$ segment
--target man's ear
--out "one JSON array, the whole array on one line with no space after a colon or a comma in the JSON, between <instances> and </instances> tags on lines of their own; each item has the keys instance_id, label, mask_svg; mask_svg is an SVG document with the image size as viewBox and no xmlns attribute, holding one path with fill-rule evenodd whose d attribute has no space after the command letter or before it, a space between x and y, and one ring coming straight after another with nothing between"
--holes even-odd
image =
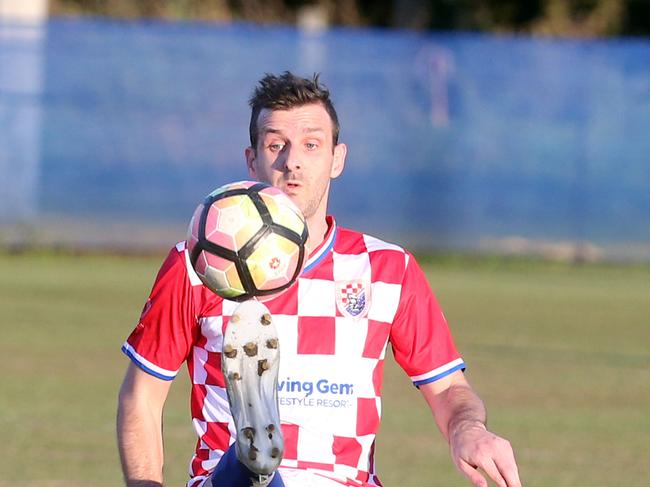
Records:
<instances>
[{"instance_id":1,"label":"man's ear","mask_svg":"<svg viewBox=\"0 0 650 487\"><path fill-rule=\"evenodd\" d=\"M245 155L248 172L250 177L254 179L256 178L256 171L255 167L256 151L251 147L247 147L245 150Z\"/></svg>"},{"instance_id":2,"label":"man's ear","mask_svg":"<svg viewBox=\"0 0 650 487\"><path fill-rule=\"evenodd\" d=\"M337 178L342 172L344 168L347 152L347 146L342 143L336 145L334 149L332 169L331 170L330 177L333 179Z\"/></svg>"}]
</instances>

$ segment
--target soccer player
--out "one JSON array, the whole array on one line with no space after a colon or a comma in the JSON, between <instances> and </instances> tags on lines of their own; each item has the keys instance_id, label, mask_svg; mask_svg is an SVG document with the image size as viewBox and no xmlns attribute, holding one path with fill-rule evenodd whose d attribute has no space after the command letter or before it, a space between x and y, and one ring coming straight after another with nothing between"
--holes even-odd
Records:
<instances>
[{"instance_id":1,"label":"soccer player","mask_svg":"<svg viewBox=\"0 0 650 487\"><path fill-rule=\"evenodd\" d=\"M308 261L300 277L288 290L264 303L271 313L281 347L278 383L280 426L284 439L284 454L278 470L264 477L246 467L249 452L233 452L238 433L224 387L233 377L225 377L221 369L224 334L238 304L220 298L203 286L191 267L184 242L175 246L164 261L138 323L122 348L131 360L119 394L118 441L125 479L129 486L161 486L163 481L162 410L171 382L185 361L192 380L191 413L198 440L190 466L189 487L265 485L294 487L315 486L380 486L374 463L374 442L380 416L380 399L384 357L390 343L396 360L420 390L449 446L454 464L475 486L487 486L489 477L500 487L517 487L521 485L511 444L486 429L486 409L463 376L464 364L454 344L444 316L413 256L401 247L340 226L326 213L330 184L344 169L347 147L339 141L339 122L328 92L316 77L308 80L288 73L264 76L251 96L250 145L244 152L250 177L272 184L287 193L303 212L309 228ZM273 412L257 411L261 415L271 421Z\"/></svg>"}]
</instances>

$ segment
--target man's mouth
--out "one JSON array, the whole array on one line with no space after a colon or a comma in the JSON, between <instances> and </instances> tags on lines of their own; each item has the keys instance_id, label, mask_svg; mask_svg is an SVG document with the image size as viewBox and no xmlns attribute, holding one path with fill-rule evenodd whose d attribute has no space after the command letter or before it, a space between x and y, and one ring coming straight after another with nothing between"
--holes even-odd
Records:
<instances>
[{"instance_id":1,"label":"man's mouth","mask_svg":"<svg viewBox=\"0 0 650 487\"><path fill-rule=\"evenodd\" d=\"M288 192L290 192L299 188L301 185L299 182L295 181L288 181L285 183L285 187Z\"/></svg>"}]
</instances>

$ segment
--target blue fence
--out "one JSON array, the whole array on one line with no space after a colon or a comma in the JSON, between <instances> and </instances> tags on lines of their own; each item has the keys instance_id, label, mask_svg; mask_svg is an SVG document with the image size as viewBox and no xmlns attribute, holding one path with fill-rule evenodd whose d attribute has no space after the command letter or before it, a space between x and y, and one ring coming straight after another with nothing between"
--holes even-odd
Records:
<instances>
[{"instance_id":1,"label":"blue fence","mask_svg":"<svg viewBox=\"0 0 650 487\"><path fill-rule=\"evenodd\" d=\"M487 240L518 236L531 240L590 242L604 249L650 248L650 42L644 40L576 41L465 34L423 34L403 31L334 29L319 33L302 32L290 27L54 19L35 35L34 27L0 24L0 181L0 221L6 226L59 221L128 221L140 225L168 225L179 230L179 239L196 203L216 185L246 177L243 149L247 144L248 96L256 81L266 72L289 70L305 75L318 71L332 92L342 123L341 139L350 146L346 173L333 186L331 210L342 223L414 246L476 248Z\"/></svg>"}]
</instances>

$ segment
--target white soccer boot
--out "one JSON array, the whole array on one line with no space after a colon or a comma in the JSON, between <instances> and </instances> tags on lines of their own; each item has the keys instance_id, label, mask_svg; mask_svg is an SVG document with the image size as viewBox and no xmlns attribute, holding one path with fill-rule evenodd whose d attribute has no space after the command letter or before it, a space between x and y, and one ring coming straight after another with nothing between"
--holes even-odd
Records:
<instances>
[{"instance_id":1,"label":"white soccer boot","mask_svg":"<svg viewBox=\"0 0 650 487\"><path fill-rule=\"evenodd\" d=\"M236 442L237 457L248 469L262 477L270 475L278 468L283 455L284 443L281 431L278 407L277 386L279 363L279 344L277 332L268 308L258 301L251 300L242 302L234 311L224 334L222 360L222 369L226 382L228 398L237 433Z\"/></svg>"}]
</instances>

